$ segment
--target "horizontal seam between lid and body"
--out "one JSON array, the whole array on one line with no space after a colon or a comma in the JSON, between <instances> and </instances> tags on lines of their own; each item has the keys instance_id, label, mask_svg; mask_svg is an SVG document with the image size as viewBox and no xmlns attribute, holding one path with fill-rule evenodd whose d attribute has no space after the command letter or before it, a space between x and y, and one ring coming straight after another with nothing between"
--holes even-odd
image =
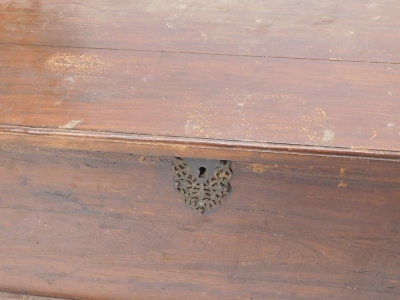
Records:
<instances>
[{"instance_id":1,"label":"horizontal seam between lid and body","mask_svg":"<svg viewBox=\"0 0 400 300\"><path fill-rule=\"evenodd\" d=\"M137 144L162 146L163 145L168 145L200 147L204 149L232 150L236 151L278 153L286 154L309 155L331 157L344 157L370 160L387 160L400 161L400 151L362 148L335 147L327 146L296 144L280 143L222 139L175 136L168 136L144 134L98 131L70 129L47 128L0 124L0 134L18 134L28 136L39 136L51 138L66 138L91 140L105 142L133 142Z\"/></svg>"}]
</instances>

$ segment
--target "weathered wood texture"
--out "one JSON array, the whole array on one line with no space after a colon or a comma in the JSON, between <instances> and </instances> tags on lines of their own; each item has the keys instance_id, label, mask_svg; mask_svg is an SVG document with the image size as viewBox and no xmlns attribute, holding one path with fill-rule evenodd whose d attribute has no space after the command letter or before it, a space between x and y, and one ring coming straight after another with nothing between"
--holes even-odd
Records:
<instances>
[{"instance_id":1,"label":"weathered wood texture","mask_svg":"<svg viewBox=\"0 0 400 300\"><path fill-rule=\"evenodd\" d=\"M58 127L155 135L197 137L218 139L326 146L348 149L356 148L400 151L399 56L398 1L388 0L377 2L354 1L343 3L336 1L236 1L123 1L22 1L0 0L0 7L0 111L0 123L40 127Z\"/></svg>"},{"instance_id":2,"label":"weathered wood texture","mask_svg":"<svg viewBox=\"0 0 400 300\"><path fill-rule=\"evenodd\" d=\"M0 215L0 290L79 299L133 299L157 299L162 295L167 299L188 298L229 299L398 299L400 276L400 248L398 196L400 192L398 164L393 162L269 154L270 163L234 163L233 193L218 211L205 216L198 216L180 202L180 195L173 190L170 159L122 154L45 150L16 147L1 152L0 159Z\"/></svg>"},{"instance_id":3,"label":"weathered wood texture","mask_svg":"<svg viewBox=\"0 0 400 300\"><path fill-rule=\"evenodd\" d=\"M207 0L134 0L88 0L82 1L66 0L26 1L0 0L0 41L4 43L30 44L90 48L105 48L139 50L268 56L296 58L331 59L400 63L400 33L398 29L400 16L399 4L398 0L365 1L361 0L344 1L328 0L299 1L289 0L278 1L270 0Z\"/></svg>"},{"instance_id":4,"label":"weathered wood texture","mask_svg":"<svg viewBox=\"0 0 400 300\"><path fill-rule=\"evenodd\" d=\"M255 299L399 299L400 267L400 100L400 60L399 1L292 1L154 0L144 1L0 0L0 292L77 299ZM232 193L217 212L200 217L184 206L172 185L171 159L175 156L233 160Z\"/></svg>"},{"instance_id":5,"label":"weathered wood texture","mask_svg":"<svg viewBox=\"0 0 400 300\"><path fill-rule=\"evenodd\" d=\"M400 65L371 64L359 63L277 59L243 57L140 52L3 45L0 49L1 76L0 89L0 123L4 124L114 132L235 140L277 143L328 146L346 150L355 148L400 151L400 90L399 79Z\"/></svg>"}]
</instances>

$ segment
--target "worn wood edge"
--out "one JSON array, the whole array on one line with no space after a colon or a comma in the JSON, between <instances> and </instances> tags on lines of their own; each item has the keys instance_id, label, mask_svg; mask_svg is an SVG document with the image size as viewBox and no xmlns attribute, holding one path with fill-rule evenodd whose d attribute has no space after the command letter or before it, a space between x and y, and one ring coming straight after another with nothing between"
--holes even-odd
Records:
<instances>
[{"instance_id":1,"label":"worn wood edge","mask_svg":"<svg viewBox=\"0 0 400 300\"><path fill-rule=\"evenodd\" d=\"M22 140L30 145L39 145L48 147L75 150L110 151L115 152L117 148L120 153L152 154L156 156L188 156L198 158L204 158L227 159L245 162L262 161L264 153L286 154L331 157L352 158L356 159L373 160L400 161L400 152L386 150L355 148L347 148L293 144L282 144L265 142L228 140L167 136L160 136L93 131L69 130L54 128L43 128L7 125L0 125L0 140L5 140L17 142Z\"/></svg>"},{"instance_id":2,"label":"worn wood edge","mask_svg":"<svg viewBox=\"0 0 400 300\"><path fill-rule=\"evenodd\" d=\"M42 295L33 295L26 293L22 293L6 292L0 291L0 300L9 300L13 299L26 300L70 300L72 299L62 298L58 298L50 297Z\"/></svg>"}]
</instances>

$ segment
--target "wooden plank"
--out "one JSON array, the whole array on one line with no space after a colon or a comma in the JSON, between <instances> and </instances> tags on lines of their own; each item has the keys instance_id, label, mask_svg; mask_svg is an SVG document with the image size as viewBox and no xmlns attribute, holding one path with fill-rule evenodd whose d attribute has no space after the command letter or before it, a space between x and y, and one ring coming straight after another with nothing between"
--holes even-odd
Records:
<instances>
[{"instance_id":1,"label":"wooden plank","mask_svg":"<svg viewBox=\"0 0 400 300\"><path fill-rule=\"evenodd\" d=\"M23 1L0 0L0 42L5 43L28 44L91 48L105 48L139 50L248 55L301 58L346 60L400 63L400 34L398 27L400 13L398 0L386 0L367 2L362 0L344 1L329 0L315 1L297 1L291 0L277 1L253 0L249 1L201 0L171 0L167 1L155 0L87 0L83 2L71 0Z\"/></svg>"},{"instance_id":2,"label":"wooden plank","mask_svg":"<svg viewBox=\"0 0 400 300\"><path fill-rule=\"evenodd\" d=\"M390 162L379 161L363 162L347 159L309 157L304 162L286 155L276 165L234 163L233 193L218 211L201 217L181 204L179 194L173 190L170 158L149 158L120 154L67 152L60 150L47 154L38 149L36 153L1 152L0 187L2 191L0 202L0 257L0 290L16 292L23 287L24 292L70 298L105 299L153 299L162 295L166 299L188 298L229 299L322 299L333 297L360 299L395 299L399 298L400 213L397 196L400 192L399 179L380 178L380 174L395 172L396 167Z\"/></svg>"},{"instance_id":3,"label":"wooden plank","mask_svg":"<svg viewBox=\"0 0 400 300\"><path fill-rule=\"evenodd\" d=\"M142 134L156 136L185 137L243 141L244 146L250 141L299 145L328 146L327 153L333 149L360 149L400 151L400 88L399 83L400 65L296 60L242 57L79 49L1 45L0 50L1 77L0 88L0 124L39 127Z\"/></svg>"},{"instance_id":4,"label":"wooden plank","mask_svg":"<svg viewBox=\"0 0 400 300\"><path fill-rule=\"evenodd\" d=\"M24 300L65 300L67 299L55 298L41 297L29 295L16 294L8 293L4 293L0 292L0 299L3 300L9 300L13 299Z\"/></svg>"}]
</instances>

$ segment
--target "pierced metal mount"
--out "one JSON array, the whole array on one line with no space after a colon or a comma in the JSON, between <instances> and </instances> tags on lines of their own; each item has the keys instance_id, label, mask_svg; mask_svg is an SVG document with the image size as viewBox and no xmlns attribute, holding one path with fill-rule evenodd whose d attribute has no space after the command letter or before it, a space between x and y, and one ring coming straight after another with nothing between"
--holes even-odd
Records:
<instances>
[{"instance_id":1,"label":"pierced metal mount","mask_svg":"<svg viewBox=\"0 0 400 300\"><path fill-rule=\"evenodd\" d=\"M200 215L210 210L220 207L222 199L230 193L231 189L229 182L232 176L231 162L227 161L196 159L189 159L175 158L173 162L173 169L175 174L174 181L174 187L182 196L182 202L193 209L195 209Z\"/></svg>"}]
</instances>

